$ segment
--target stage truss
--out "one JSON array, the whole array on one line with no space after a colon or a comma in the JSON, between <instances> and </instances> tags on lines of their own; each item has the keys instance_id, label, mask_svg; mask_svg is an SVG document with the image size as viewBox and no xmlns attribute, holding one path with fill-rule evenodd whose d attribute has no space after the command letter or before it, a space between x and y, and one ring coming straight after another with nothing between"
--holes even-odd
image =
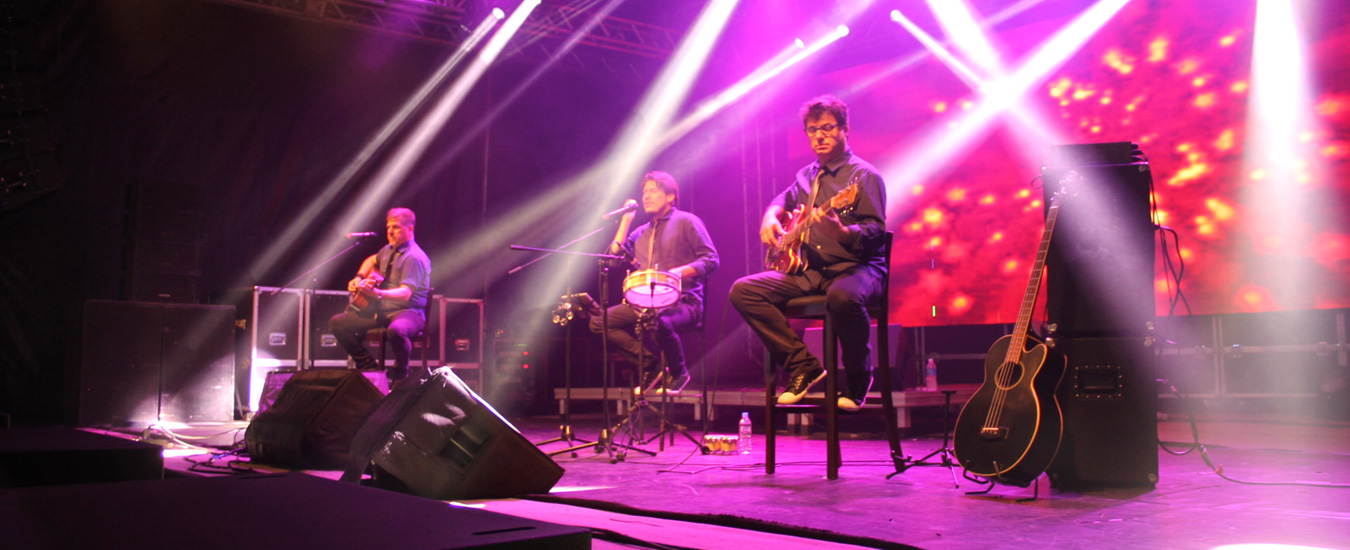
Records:
<instances>
[{"instance_id":1,"label":"stage truss","mask_svg":"<svg viewBox=\"0 0 1350 550\"><path fill-rule=\"evenodd\" d=\"M539 60L568 62L573 68L604 71L610 74L641 74L640 66L650 66L649 60L665 60L670 56L680 38L679 33L669 29L636 21L610 16L589 27L593 10L545 2L534 10L520 31L524 40L516 40L507 55L524 56ZM466 12L473 9L474 0L248 0L211 0L218 3L236 5L286 15L366 28L443 44L458 45L471 32L462 22ZM577 33L582 33L574 48L565 48L566 40Z\"/></svg>"}]
</instances>

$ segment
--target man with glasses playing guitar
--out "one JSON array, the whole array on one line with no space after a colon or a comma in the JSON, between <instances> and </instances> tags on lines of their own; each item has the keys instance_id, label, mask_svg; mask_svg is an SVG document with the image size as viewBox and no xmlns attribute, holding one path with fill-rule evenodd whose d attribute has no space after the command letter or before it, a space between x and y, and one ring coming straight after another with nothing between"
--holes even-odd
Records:
<instances>
[{"instance_id":1,"label":"man with glasses playing guitar","mask_svg":"<svg viewBox=\"0 0 1350 550\"><path fill-rule=\"evenodd\" d=\"M862 406L872 381L867 305L880 294L888 270L882 248L885 225L885 186L876 168L852 153L847 144L849 126L847 106L835 96L826 95L808 101L800 111L807 139L818 160L797 171L794 182L771 201L763 216L760 237L770 249L766 263L769 270L736 280L729 299L768 348L772 360L790 374L788 386L776 401L782 405L799 403L810 387L826 376L820 359L810 354L801 338L793 331L782 309L789 300L803 296L825 294L840 344L848 384L836 403L841 410L856 411Z\"/></svg>"}]
</instances>

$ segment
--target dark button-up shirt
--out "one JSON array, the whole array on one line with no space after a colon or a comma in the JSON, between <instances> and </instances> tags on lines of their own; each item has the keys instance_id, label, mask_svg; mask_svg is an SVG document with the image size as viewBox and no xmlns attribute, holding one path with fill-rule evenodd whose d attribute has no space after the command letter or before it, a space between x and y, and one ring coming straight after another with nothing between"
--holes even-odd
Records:
<instances>
[{"instance_id":1,"label":"dark button-up shirt","mask_svg":"<svg viewBox=\"0 0 1350 550\"><path fill-rule=\"evenodd\" d=\"M704 283L708 275L717 269L719 261L717 252L702 220L693 214L673 208L667 215L653 219L632 231L624 243L625 250L633 255L639 268L666 271L688 264L698 273L695 277L682 281L682 301L702 305L704 296Z\"/></svg>"},{"instance_id":2,"label":"dark button-up shirt","mask_svg":"<svg viewBox=\"0 0 1350 550\"><path fill-rule=\"evenodd\" d=\"M429 296L431 263L429 258L415 242L409 241L396 249L391 245L386 245L377 252L377 268L385 277L380 289L393 289L405 284L413 291L409 301L395 303L390 300L381 300L381 312L389 317L407 309L424 311L427 306ZM394 265L389 265L392 257Z\"/></svg>"},{"instance_id":3,"label":"dark button-up shirt","mask_svg":"<svg viewBox=\"0 0 1350 550\"><path fill-rule=\"evenodd\" d=\"M876 168L849 151L828 165L822 166L819 161L811 163L798 171L792 184L769 203L782 207L784 211L790 212L810 198L813 181L822 170L820 188L813 206L823 205L849 185L856 176L860 189L857 201L853 209L839 215L841 223L850 229L852 238L849 242L841 243L816 231L811 231L804 250L809 272L813 270L822 272L826 277L834 276L855 265L862 263L874 266L883 274L888 271L882 249L882 237L885 231L886 187Z\"/></svg>"}]
</instances>

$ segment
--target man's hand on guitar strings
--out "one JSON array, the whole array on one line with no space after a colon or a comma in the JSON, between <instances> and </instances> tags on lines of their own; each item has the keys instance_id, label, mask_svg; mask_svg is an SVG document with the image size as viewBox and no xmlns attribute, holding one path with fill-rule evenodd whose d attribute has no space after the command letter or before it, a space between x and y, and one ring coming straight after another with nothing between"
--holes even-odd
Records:
<instances>
[{"instance_id":1,"label":"man's hand on guitar strings","mask_svg":"<svg viewBox=\"0 0 1350 550\"><path fill-rule=\"evenodd\" d=\"M781 223L776 216L766 216L762 224L760 235L763 243L770 246L776 246L785 231Z\"/></svg>"}]
</instances>

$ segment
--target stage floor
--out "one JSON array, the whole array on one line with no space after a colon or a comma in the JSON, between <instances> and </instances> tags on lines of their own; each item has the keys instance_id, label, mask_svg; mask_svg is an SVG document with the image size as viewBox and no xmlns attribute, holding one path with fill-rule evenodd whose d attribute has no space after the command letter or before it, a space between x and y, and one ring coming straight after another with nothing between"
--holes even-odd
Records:
<instances>
[{"instance_id":1,"label":"stage floor","mask_svg":"<svg viewBox=\"0 0 1350 550\"><path fill-rule=\"evenodd\" d=\"M892 469L883 439L843 441L844 466L837 481L825 480L825 441L806 437L780 437L778 473L766 475L763 470L762 436L755 437L755 452L741 456L691 455L694 446L682 439L653 458L629 452L624 462L611 464L608 455L582 449L576 459L564 454L555 458L568 472L554 490L556 496L619 503L636 508L696 514L725 514L930 548L1215 548L1227 545L1262 543L1342 549L1350 539L1350 492L1343 488L1313 487L1320 484L1350 484L1350 429L1342 423L1213 422L1200 425L1200 434L1214 463L1231 479L1257 483L1305 483L1310 485L1252 485L1222 479L1195 453L1177 457L1159 450L1159 482L1154 490L1116 489L1077 493L1053 491L1042 476L1039 500L1019 503L1015 499L1032 495L1032 489L997 487L988 497L965 494L980 487L943 467L915 467L886 480ZM940 438L903 440L904 454L919 458L940 447ZM1189 423L1160 422L1163 441L1189 442ZM557 427L534 418L520 427L536 442L556 435ZM690 541L675 537L669 542L684 545ZM583 428L577 432L583 437L596 433Z\"/></svg>"},{"instance_id":2,"label":"stage floor","mask_svg":"<svg viewBox=\"0 0 1350 550\"><path fill-rule=\"evenodd\" d=\"M1345 548L1350 540L1350 472L1350 423L1324 420L1212 419L1198 425L1211 458L1233 482L1219 476L1195 453L1177 457L1159 450L1160 478L1155 488L1065 492L1052 490L1043 476L1037 501L1018 501L1033 494L1032 488L998 487L985 497L966 494L981 487L942 466L912 468L893 477L885 441L863 433L842 442L844 464L838 481L825 479L825 442L816 435L779 437L779 470L771 476L763 473L763 434L755 435L753 452L747 455L702 455L682 436L661 451L655 443L640 447L657 453L655 457L631 450L622 459L587 448L553 457L567 472L551 493L555 501L499 500L464 503L494 511L553 522L612 530L654 542L694 548L821 546L814 538L859 543L927 548L1211 548L1258 543L1310 548ZM529 441L540 442L559 435L558 417L534 417L514 420ZM1166 419L1159 424L1160 438L1178 448L1191 439L1189 423ZM904 439L904 454L921 457L940 447L939 436ZM575 436L592 440L604 423L598 414L573 418ZM861 432L880 431L880 425L857 418L843 426ZM562 442L540 446L547 452L564 449ZM597 539L595 548L622 547ZM338 472L314 472L335 478Z\"/></svg>"}]
</instances>

